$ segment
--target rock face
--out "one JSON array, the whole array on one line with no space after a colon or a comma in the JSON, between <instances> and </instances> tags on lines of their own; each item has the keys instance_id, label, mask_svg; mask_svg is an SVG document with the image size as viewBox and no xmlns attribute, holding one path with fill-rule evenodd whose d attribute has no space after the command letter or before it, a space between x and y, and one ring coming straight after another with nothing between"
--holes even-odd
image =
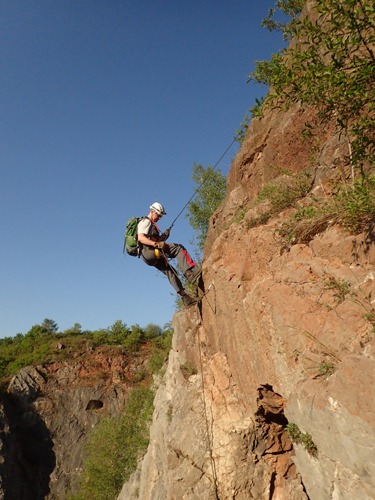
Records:
<instances>
[{"instance_id":1,"label":"rock face","mask_svg":"<svg viewBox=\"0 0 375 500\"><path fill-rule=\"evenodd\" d=\"M11 381L0 407L0 477L1 481L0 498L27 500L51 499L61 500L67 497L68 492L73 491L75 482L82 468L83 448L90 430L104 416L119 416L123 410L130 387L138 371L143 369L147 359L144 354L128 356L119 349L107 348L92 348L87 352L83 351L72 354L67 353L66 361L58 361L41 366L23 368Z\"/></svg>"},{"instance_id":2,"label":"rock face","mask_svg":"<svg viewBox=\"0 0 375 500\"><path fill-rule=\"evenodd\" d=\"M294 213L288 209L272 217L264 224L253 227L252 219L260 215L265 208L253 203L261 189L271 181L282 182L284 170L296 174L309 167L314 172L308 196L327 197L346 175L341 163L348 147L328 127L319 134L319 150L311 143L302 141L300 132L311 113L296 107L287 113L269 113L263 120L254 120L229 173L227 198L212 219L204 254L203 279L207 294L199 305L175 314L173 345L165 375L157 393L148 451L135 474L123 488L118 500L213 499L227 500L270 499L276 500L375 499L375 337L374 333L375 273L375 238L372 232L351 236L334 223L304 244L285 244L277 229Z\"/></svg>"}]
</instances>

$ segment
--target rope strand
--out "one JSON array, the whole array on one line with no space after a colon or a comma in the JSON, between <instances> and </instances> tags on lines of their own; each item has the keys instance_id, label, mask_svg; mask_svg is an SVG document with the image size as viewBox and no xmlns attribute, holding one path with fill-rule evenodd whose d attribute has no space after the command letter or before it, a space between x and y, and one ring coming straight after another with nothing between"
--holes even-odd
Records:
<instances>
[{"instance_id":1,"label":"rope strand","mask_svg":"<svg viewBox=\"0 0 375 500\"><path fill-rule=\"evenodd\" d=\"M205 417L207 440L208 448L211 466L213 482L214 490L215 500L220 500L218 492L218 480L214 458L213 459L212 441L210 437L210 433L207 408L205 393L205 389L203 369L203 360L199 330L198 327L198 338L199 356L201 373L202 393L202 397Z\"/></svg>"},{"instance_id":2,"label":"rope strand","mask_svg":"<svg viewBox=\"0 0 375 500\"><path fill-rule=\"evenodd\" d=\"M204 178L202 182L194 192L175 218L172 222L169 228L170 229L172 228L174 224L181 215L186 208L197 193L203 186L209 178L209 174L207 174L205 178ZM220 162L225 156L234 143L237 139L239 135L240 134L237 134L216 163L215 164L212 170L213 171L215 170Z\"/></svg>"}]
</instances>

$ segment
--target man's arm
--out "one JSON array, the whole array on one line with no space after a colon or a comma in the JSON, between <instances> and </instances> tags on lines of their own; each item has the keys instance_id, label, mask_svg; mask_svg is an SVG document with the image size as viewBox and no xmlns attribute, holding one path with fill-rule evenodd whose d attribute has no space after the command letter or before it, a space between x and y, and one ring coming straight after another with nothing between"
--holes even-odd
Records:
<instances>
[{"instance_id":1,"label":"man's arm","mask_svg":"<svg viewBox=\"0 0 375 500\"><path fill-rule=\"evenodd\" d=\"M141 244L150 246L155 247L156 243L156 242L147 237L146 234L139 233L138 236L138 240Z\"/></svg>"}]
</instances>

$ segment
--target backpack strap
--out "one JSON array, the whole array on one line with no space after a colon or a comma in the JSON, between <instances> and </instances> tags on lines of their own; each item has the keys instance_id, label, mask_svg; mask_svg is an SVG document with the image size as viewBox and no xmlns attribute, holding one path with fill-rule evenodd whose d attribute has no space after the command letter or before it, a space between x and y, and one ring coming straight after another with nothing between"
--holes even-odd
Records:
<instances>
[{"instance_id":1,"label":"backpack strap","mask_svg":"<svg viewBox=\"0 0 375 500\"><path fill-rule=\"evenodd\" d=\"M149 219L152 225L152 223L151 218L150 220L148 216L142 216L141 218L140 216L137 226L137 232L136 237L138 245L137 247L138 257L139 258L140 258L143 247L143 244L138 241L138 226L139 222L145 219Z\"/></svg>"}]
</instances>

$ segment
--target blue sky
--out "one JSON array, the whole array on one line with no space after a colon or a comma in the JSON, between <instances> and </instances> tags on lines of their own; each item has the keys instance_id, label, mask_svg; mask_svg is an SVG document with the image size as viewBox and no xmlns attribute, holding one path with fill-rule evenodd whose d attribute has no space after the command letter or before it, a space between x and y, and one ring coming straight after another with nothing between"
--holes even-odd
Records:
<instances>
[{"instance_id":1,"label":"blue sky","mask_svg":"<svg viewBox=\"0 0 375 500\"><path fill-rule=\"evenodd\" d=\"M146 215L151 202L158 201L165 205L167 214L160 224L163 229L169 225L195 190L191 177L193 164L214 165L231 142L246 112L266 90L246 82L256 60L269 59L282 45L281 35L261 28L261 22L274 2L266 0L177 1L161 0L3 0L0 4L0 235L0 338L25 332L48 317L56 321L61 332L77 323L90 330L108 327L120 319L129 325L155 323L162 326L173 318L176 296L165 277L139 260L122 254L124 223L131 215ZM175 224L170 241L184 243L190 251L193 232L183 214ZM221 172L226 175L239 146L234 146L220 163Z\"/></svg>"}]
</instances>

